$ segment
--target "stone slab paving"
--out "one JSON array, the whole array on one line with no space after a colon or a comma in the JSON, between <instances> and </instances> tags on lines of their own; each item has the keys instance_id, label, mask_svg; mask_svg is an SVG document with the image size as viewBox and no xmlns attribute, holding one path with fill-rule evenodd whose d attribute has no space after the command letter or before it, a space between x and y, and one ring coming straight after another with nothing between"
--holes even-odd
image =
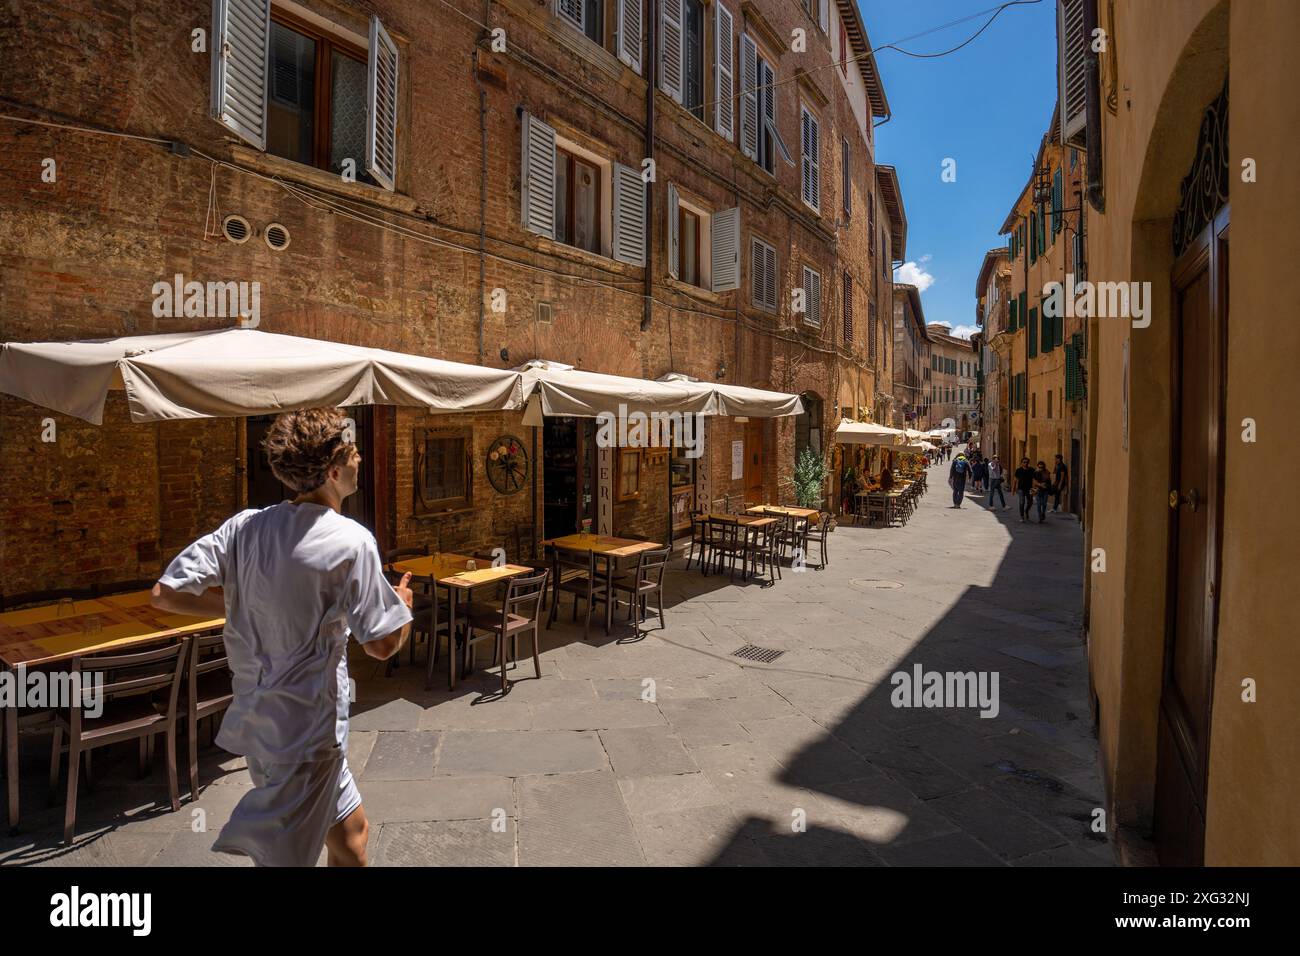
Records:
<instances>
[{"instance_id":1,"label":"stone slab paving","mask_svg":"<svg viewBox=\"0 0 1300 956\"><path fill-rule=\"evenodd\" d=\"M531 659L509 670L512 686L505 698L483 647L478 670L449 692L441 658L432 689L425 689L423 646L392 672L354 651L350 658L357 685L348 755L371 822L370 857L375 865L1108 865L1111 847L1089 825L1102 798L1088 708L1085 655L1079 638L1083 539L1074 519L1052 515L1046 524L1021 524L1013 511L988 512L978 497L952 509L940 466L931 472L932 491L906 526L885 529L842 525L830 536L830 567L798 573L787 567L775 588L700 573L677 558L667 572L666 628L652 616L639 636L620 613L609 636L597 622L586 642L565 608L542 639L542 679L535 679ZM62 807L46 798L49 734L36 727L22 736L23 833L0 838L2 865L247 865L248 861L211 854L211 841L251 783L243 759L206 748L200 763L200 798L171 813L160 758L145 778L137 778L133 747L96 756L97 788L81 790L77 842L60 845ZM998 715L982 719L974 707L894 707L891 676L922 671L998 673ZM747 662L731 655L747 642L785 652L770 664Z\"/></svg>"}]
</instances>

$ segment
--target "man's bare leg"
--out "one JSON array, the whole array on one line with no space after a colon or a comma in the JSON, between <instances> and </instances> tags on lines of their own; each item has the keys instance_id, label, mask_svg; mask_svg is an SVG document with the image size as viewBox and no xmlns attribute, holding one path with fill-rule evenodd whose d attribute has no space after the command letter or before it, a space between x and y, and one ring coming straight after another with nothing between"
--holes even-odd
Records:
<instances>
[{"instance_id":1,"label":"man's bare leg","mask_svg":"<svg viewBox=\"0 0 1300 956\"><path fill-rule=\"evenodd\" d=\"M330 828L326 837L328 867L365 867L367 863L368 822L363 806L359 805L350 815Z\"/></svg>"}]
</instances>

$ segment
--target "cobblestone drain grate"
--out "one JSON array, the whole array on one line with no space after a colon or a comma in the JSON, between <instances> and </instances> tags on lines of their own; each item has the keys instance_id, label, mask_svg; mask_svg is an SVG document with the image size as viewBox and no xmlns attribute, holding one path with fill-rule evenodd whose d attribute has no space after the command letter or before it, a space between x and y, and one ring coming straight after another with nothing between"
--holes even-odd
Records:
<instances>
[{"instance_id":1,"label":"cobblestone drain grate","mask_svg":"<svg viewBox=\"0 0 1300 956\"><path fill-rule=\"evenodd\" d=\"M749 660L766 663L774 661L785 653L785 650L770 649L751 644L747 644L733 653L733 656Z\"/></svg>"}]
</instances>

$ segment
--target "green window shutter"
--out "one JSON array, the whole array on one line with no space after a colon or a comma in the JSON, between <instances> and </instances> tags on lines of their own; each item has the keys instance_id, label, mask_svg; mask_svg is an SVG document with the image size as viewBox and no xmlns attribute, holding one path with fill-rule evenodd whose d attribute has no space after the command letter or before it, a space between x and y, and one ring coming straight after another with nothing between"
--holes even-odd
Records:
<instances>
[{"instance_id":1,"label":"green window shutter","mask_svg":"<svg viewBox=\"0 0 1300 956\"><path fill-rule=\"evenodd\" d=\"M1016 315L1016 301L1013 297L1009 304L1009 310L1008 331L1015 331Z\"/></svg>"},{"instance_id":2,"label":"green window shutter","mask_svg":"<svg viewBox=\"0 0 1300 956\"><path fill-rule=\"evenodd\" d=\"M1031 264L1036 261L1037 253L1037 244L1036 240L1037 230L1037 215L1036 211L1031 211L1029 235L1029 260Z\"/></svg>"},{"instance_id":3,"label":"green window shutter","mask_svg":"<svg viewBox=\"0 0 1300 956\"><path fill-rule=\"evenodd\" d=\"M1030 308L1028 315L1028 353L1030 357L1035 357L1038 353L1038 317L1036 308Z\"/></svg>"},{"instance_id":4,"label":"green window shutter","mask_svg":"<svg viewBox=\"0 0 1300 956\"><path fill-rule=\"evenodd\" d=\"M1063 328L1064 316L1058 315L1055 320L1055 330L1054 341L1057 346L1062 346L1065 344L1064 339L1064 332Z\"/></svg>"},{"instance_id":5,"label":"green window shutter","mask_svg":"<svg viewBox=\"0 0 1300 956\"><path fill-rule=\"evenodd\" d=\"M1045 310L1041 311L1041 330L1040 339L1043 353L1050 351L1054 348L1054 334L1055 322L1054 318L1046 314Z\"/></svg>"},{"instance_id":6,"label":"green window shutter","mask_svg":"<svg viewBox=\"0 0 1300 956\"><path fill-rule=\"evenodd\" d=\"M1026 325L1027 292L1020 292L1019 297L1018 328L1022 328Z\"/></svg>"}]
</instances>

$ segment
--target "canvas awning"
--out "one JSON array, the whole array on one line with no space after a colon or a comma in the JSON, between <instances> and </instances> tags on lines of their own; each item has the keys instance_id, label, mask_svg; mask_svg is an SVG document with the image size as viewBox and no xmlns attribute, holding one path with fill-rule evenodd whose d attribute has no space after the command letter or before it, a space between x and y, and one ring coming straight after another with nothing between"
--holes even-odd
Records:
<instances>
[{"instance_id":1,"label":"canvas awning","mask_svg":"<svg viewBox=\"0 0 1300 956\"><path fill-rule=\"evenodd\" d=\"M684 375L670 374L658 380L652 380L586 371L555 363L537 361L522 368L523 388L527 401L524 424L541 425L542 416L596 417L606 414L618 417L625 414L644 413L778 417L799 414L803 406L796 395L726 384L703 382Z\"/></svg>"},{"instance_id":2,"label":"canvas awning","mask_svg":"<svg viewBox=\"0 0 1300 956\"><path fill-rule=\"evenodd\" d=\"M319 406L386 404L421 407L434 411L480 411L519 408L523 399L521 376L517 371L494 369L385 350L241 328L68 342L4 343L0 350L0 391L100 425L109 388L125 388L131 418L137 422L196 418L252 416Z\"/></svg>"},{"instance_id":3,"label":"canvas awning","mask_svg":"<svg viewBox=\"0 0 1300 956\"><path fill-rule=\"evenodd\" d=\"M883 446L899 446L906 440L905 431L870 422L854 422L846 419L841 422L836 431L835 440L842 444L859 444Z\"/></svg>"}]
</instances>

